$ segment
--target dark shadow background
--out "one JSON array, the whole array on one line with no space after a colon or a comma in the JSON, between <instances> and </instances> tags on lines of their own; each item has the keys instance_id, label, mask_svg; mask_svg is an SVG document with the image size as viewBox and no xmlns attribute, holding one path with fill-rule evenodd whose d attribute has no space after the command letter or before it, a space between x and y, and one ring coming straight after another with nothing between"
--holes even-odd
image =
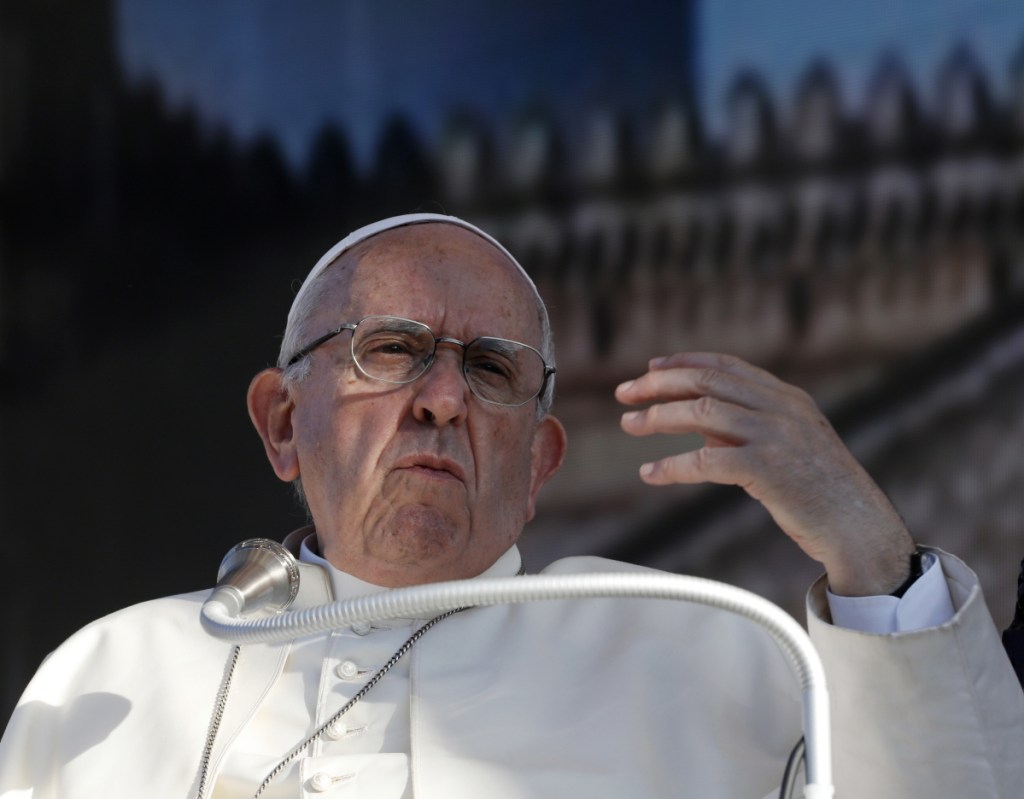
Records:
<instances>
[{"instance_id":1,"label":"dark shadow background","mask_svg":"<svg viewBox=\"0 0 1024 799\"><path fill-rule=\"evenodd\" d=\"M293 291L320 254L352 228L382 216L418 210L454 212L480 222L509 242L550 298L565 369L558 402L578 453L547 498L523 547L532 563L583 550L715 577L755 588L799 614L799 596L814 573L735 491L713 489L654 494L636 483L635 467L662 444L621 442L610 388L664 346L730 348L811 388L923 538L950 546L977 564L998 619L1005 622L1021 541L1024 247L1024 48L991 73L955 28L920 31L943 48L936 101L906 78L905 61L883 36L804 64L779 97L772 73L700 58L710 15L698 1L433 3L256 3L211 11L202 3L0 1L0 528L5 554L0 712L5 718L42 657L75 629L126 604L208 586L226 549L244 537L280 537L304 521L287 488L274 479L244 410L248 380L274 359ZM1024 43L1024 12L1013 3L965 3L991 22L1013 25ZM877 78L854 104L847 99L865 62ZM310 48L319 52L317 87L308 86ZM189 48L218 48L218 57L189 59ZM679 330L658 320L687 319Z\"/></svg>"}]
</instances>

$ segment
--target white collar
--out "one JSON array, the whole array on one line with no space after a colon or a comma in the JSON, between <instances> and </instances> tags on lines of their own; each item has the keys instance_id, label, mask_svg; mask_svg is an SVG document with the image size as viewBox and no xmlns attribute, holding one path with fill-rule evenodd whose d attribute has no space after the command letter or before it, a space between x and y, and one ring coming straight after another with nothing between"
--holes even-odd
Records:
<instances>
[{"instance_id":1,"label":"white collar","mask_svg":"<svg viewBox=\"0 0 1024 799\"><path fill-rule=\"evenodd\" d=\"M299 560L304 563L320 566L329 577L335 600L345 600L389 590L388 588L367 582L337 568L316 552L317 546L315 533L311 533L302 540L299 553ZM522 559L517 547L513 545L500 556L489 568L473 579L499 577L511 577L520 573L522 566Z\"/></svg>"}]
</instances>

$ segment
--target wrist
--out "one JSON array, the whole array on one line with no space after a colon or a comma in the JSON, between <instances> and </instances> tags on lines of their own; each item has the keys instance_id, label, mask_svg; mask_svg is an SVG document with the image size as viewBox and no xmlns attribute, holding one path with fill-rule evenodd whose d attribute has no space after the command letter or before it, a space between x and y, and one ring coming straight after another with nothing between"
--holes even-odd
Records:
<instances>
[{"instance_id":1,"label":"wrist","mask_svg":"<svg viewBox=\"0 0 1024 799\"><path fill-rule=\"evenodd\" d=\"M869 552L862 551L825 564L830 590L835 594L848 597L893 595L898 591L906 591L921 572L914 572L913 556L920 551L908 533L893 540L883 549ZM920 559L915 560L919 569L922 565Z\"/></svg>"}]
</instances>

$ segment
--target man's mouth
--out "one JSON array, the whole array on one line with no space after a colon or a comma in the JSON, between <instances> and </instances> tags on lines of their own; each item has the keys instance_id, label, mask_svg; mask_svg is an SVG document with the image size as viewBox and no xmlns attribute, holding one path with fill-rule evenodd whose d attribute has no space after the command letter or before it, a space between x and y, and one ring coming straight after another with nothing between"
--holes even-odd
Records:
<instances>
[{"instance_id":1,"label":"man's mouth","mask_svg":"<svg viewBox=\"0 0 1024 799\"><path fill-rule=\"evenodd\" d=\"M464 471L460 465L451 459L429 454L421 454L403 458L396 464L396 468L414 473L424 477L439 480L457 480L464 483L465 477Z\"/></svg>"}]
</instances>

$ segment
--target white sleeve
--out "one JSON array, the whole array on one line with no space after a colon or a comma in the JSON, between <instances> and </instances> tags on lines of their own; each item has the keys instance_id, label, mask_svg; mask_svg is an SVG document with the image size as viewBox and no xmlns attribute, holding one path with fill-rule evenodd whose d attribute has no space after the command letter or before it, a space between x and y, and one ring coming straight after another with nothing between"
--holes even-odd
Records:
<instances>
[{"instance_id":1,"label":"white sleeve","mask_svg":"<svg viewBox=\"0 0 1024 799\"><path fill-rule=\"evenodd\" d=\"M921 577L913 583L902 597L887 596L848 597L836 595L829 590L826 595L834 625L862 632L883 634L901 632L911 632L941 625L953 618L954 610L948 588L937 557L932 553L926 552L923 556L925 570Z\"/></svg>"}]
</instances>

